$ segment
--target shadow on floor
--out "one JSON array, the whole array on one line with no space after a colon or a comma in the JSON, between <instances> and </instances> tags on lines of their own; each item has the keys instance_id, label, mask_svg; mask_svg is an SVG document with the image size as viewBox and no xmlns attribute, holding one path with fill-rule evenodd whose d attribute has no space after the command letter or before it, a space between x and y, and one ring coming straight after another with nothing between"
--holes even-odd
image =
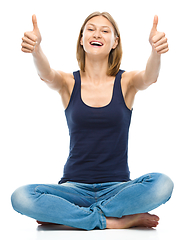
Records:
<instances>
[{"instance_id":1,"label":"shadow on floor","mask_svg":"<svg viewBox=\"0 0 188 240\"><path fill-rule=\"evenodd\" d=\"M63 225L53 224L47 224L45 225L40 225L37 227L37 231L60 231L67 230L71 231L69 230L73 231L71 230L76 231L74 230L79 231L87 231L83 229L79 229Z\"/></svg>"},{"instance_id":2,"label":"shadow on floor","mask_svg":"<svg viewBox=\"0 0 188 240\"><path fill-rule=\"evenodd\" d=\"M79 229L63 225L53 224L47 224L45 225L40 225L37 227L37 231L67 231L65 230L72 231L86 231L88 230L80 229ZM136 228L125 229L128 230L143 231L156 231L156 229L152 228L138 227L134 227ZM97 230L99 230L98 228Z\"/></svg>"}]
</instances>

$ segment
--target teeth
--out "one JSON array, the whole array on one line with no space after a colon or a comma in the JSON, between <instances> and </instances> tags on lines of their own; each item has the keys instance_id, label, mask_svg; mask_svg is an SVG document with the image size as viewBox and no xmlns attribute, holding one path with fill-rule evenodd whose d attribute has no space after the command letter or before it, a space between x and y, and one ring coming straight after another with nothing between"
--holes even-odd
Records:
<instances>
[{"instance_id":1,"label":"teeth","mask_svg":"<svg viewBox=\"0 0 188 240\"><path fill-rule=\"evenodd\" d=\"M91 45L95 45L102 46L103 44L99 42L91 42Z\"/></svg>"}]
</instances>

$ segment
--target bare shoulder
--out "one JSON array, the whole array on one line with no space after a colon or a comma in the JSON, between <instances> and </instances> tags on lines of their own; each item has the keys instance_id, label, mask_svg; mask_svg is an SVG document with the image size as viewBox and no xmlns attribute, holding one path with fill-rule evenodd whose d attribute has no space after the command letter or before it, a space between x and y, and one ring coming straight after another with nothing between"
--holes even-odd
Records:
<instances>
[{"instance_id":1,"label":"bare shoulder","mask_svg":"<svg viewBox=\"0 0 188 240\"><path fill-rule=\"evenodd\" d=\"M129 72L124 72L122 75L121 83L122 93L126 104L129 109L132 109L134 102L135 96L138 91L134 86L132 83L132 80L135 75L138 71L133 71Z\"/></svg>"},{"instance_id":2,"label":"bare shoulder","mask_svg":"<svg viewBox=\"0 0 188 240\"><path fill-rule=\"evenodd\" d=\"M124 72L122 75L121 84L123 93L127 93L127 90L128 92L131 88L133 92L134 90L136 94L137 90L134 88L133 81L134 76L140 71L131 71L129 72Z\"/></svg>"},{"instance_id":3,"label":"bare shoulder","mask_svg":"<svg viewBox=\"0 0 188 240\"><path fill-rule=\"evenodd\" d=\"M60 75L63 82L61 89L58 91L61 96L63 105L64 105L64 109L65 108L67 107L70 100L71 95L74 87L75 82L74 78L73 73L66 73L59 70L57 71L59 75Z\"/></svg>"},{"instance_id":4,"label":"bare shoulder","mask_svg":"<svg viewBox=\"0 0 188 240\"><path fill-rule=\"evenodd\" d=\"M74 83L74 78L73 73L67 73L60 70L57 70L57 73L61 76L62 80L64 83L65 84L69 84Z\"/></svg>"},{"instance_id":5,"label":"bare shoulder","mask_svg":"<svg viewBox=\"0 0 188 240\"><path fill-rule=\"evenodd\" d=\"M74 78L73 73L67 73L60 70L55 71L57 72L57 75L60 75L56 77L58 78L59 77L61 80L62 84L60 90L59 88L59 93L64 92L65 90L67 91L68 89L68 91L73 88L75 80L74 82Z\"/></svg>"}]
</instances>

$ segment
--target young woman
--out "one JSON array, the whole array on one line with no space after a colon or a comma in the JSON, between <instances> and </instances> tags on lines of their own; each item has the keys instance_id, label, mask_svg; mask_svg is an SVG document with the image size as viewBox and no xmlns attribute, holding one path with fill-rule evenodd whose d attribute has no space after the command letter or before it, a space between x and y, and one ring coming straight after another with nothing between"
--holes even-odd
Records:
<instances>
[{"instance_id":1,"label":"young woman","mask_svg":"<svg viewBox=\"0 0 188 240\"><path fill-rule=\"evenodd\" d=\"M53 223L60 224L82 229L128 228L136 226L154 227L158 225L159 217L148 212L167 202L171 196L173 188L173 183L169 177L160 173L151 173L134 180L130 179L128 164L128 136L133 104L136 93L140 90L148 88L152 83L156 82L159 74L161 54L165 53L169 50L167 40L164 33L157 31L158 17L154 17L153 26L149 37L149 41L152 47L152 51L144 71L138 71L126 72L119 69L122 56L121 36L116 23L109 13L94 12L86 19L81 29L77 44L77 59L81 70L70 74L52 69L41 48L41 37L35 14L32 18L34 30L24 34L22 45L22 51L26 53L32 53L39 76L49 87L58 91L61 96L70 133L70 153L64 168L64 174L58 185L37 184L20 187L13 193L11 198L13 207L16 211L37 220L38 224Z\"/></svg>"}]
</instances>

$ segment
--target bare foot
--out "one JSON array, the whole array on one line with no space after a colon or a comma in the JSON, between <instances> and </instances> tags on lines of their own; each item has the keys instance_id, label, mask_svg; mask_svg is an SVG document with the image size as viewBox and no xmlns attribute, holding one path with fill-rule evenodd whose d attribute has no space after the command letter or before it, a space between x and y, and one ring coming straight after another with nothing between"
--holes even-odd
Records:
<instances>
[{"instance_id":1,"label":"bare foot","mask_svg":"<svg viewBox=\"0 0 188 240\"><path fill-rule=\"evenodd\" d=\"M159 219L159 217L155 215L152 215L148 213L143 213L139 214L123 216L122 218L119 218L107 217L106 220L107 227L105 228L112 229L125 229L133 227L149 227L147 228L157 227Z\"/></svg>"}]
</instances>

